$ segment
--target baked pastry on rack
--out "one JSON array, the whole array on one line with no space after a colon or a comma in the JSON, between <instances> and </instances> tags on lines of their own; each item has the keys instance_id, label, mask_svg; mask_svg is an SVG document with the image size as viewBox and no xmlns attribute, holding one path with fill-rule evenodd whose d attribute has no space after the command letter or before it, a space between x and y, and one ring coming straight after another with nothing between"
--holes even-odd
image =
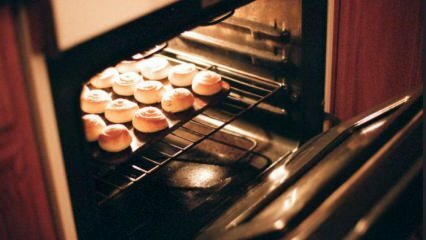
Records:
<instances>
[{"instance_id":1,"label":"baked pastry on rack","mask_svg":"<svg viewBox=\"0 0 426 240\"><path fill-rule=\"evenodd\" d=\"M152 104L156 103L161 102L162 97L166 90L165 90L164 86L161 82L157 81L153 81L149 80L151 81L145 81L141 82L135 87L134 96L137 101L146 104Z\"/></svg>"},{"instance_id":2,"label":"baked pastry on rack","mask_svg":"<svg viewBox=\"0 0 426 240\"><path fill-rule=\"evenodd\" d=\"M123 125L121 124L113 124L104 128L102 132L99 136L98 143L101 149L102 149L108 152L119 152L129 147L132 141L132 137L129 130Z\"/></svg>"},{"instance_id":3,"label":"baked pastry on rack","mask_svg":"<svg viewBox=\"0 0 426 240\"><path fill-rule=\"evenodd\" d=\"M148 79L153 80L159 80L167 78L170 67L169 61L166 59L162 57L155 56L150 58L142 60L140 63L140 70L143 76Z\"/></svg>"},{"instance_id":4,"label":"baked pastry on rack","mask_svg":"<svg viewBox=\"0 0 426 240\"><path fill-rule=\"evenodd\" d=\"M165 116L161 110L155 107L147 106L149 107L144 107L136 111L133 118L132 123L135 129L141 132L146 133L151 133L160 131L165 129L168 128L168 124L167 120Z\"/></svg>"},{"instance_id":5,"label":"baked pastry on rack","mask_svg":"<svg viewBox=\"0 0 426 240\"><path fill-rule=\"evenodd\" d=\"M195 65L190 63L182 63L171 68L169 72L168 78L172 85L176 86L181 87L191 86L193 78L197 73L198 72Z\"/></svg>"},{"instance_id":6,"label":"baked pastry on rack","mask_svg":"<svg viewBox=\"0 0 426 240\"><path fill-rule=\"evenodd\" d=\"M222 90L222 83L221 76L218 74L214 72L210 71L202 71L195 75L195 76L192 82L192 89L196 94L206 96L214 95Z\"/></svg>"},{"instance_id":7,"label":"baked pastry on rack","mask_svg":"<svg viewBox=\"0 0 426 240\"><path fill-rule=\"evenodd\" d=\"M128 72L120 74L119 78L114 81L113 86L113 90L116 94L124 96L129 96L133 95L135 87L139 82L143 80L143 79L138 73L134 72Z\"/></svg>"},{"instance_id":8,"label":"baked pastry on rack","mask_svg":"<svg viewBox=\"0 0 426 240\"><path fill-rule=\"evenodd\" d=\"M120 62L114 67L118 70L118 72L122 73L131 72L139 72L140 70L140 65L139 67L140 61L136 60L124 60Z\"/></svg>"},{"instance_id":9,"label":"baked pastry on rack","mask_svg":"<svg viewBox=\"0 0 426 240\"><path fill-rule=\"evenodd\" d=\"M84 128L84 129L86 140L90 142L97 141L99 136L102 132L105 127L106 127L106 123L104 121L99 115L93 114L87 114L82 117Z\"/></svg>"},{"instance_id":10,"label":"baked pastry on rack","mask_svg":"<svg viewBox=\"0 0 426 240\"><path fill-rule=\"evenodd\" d=\"M95 89L96 90L91 90L86 87L85 87L81 95L80 104L82 111L88 113L103 113L105 110L106 105L112 100L110 94L103 90Z\"/></svg>"},{"instance_id":11,"label":"baked pastry on rack","mask_svg":"<svg viewBox=\"0 0 426 240\"><path fill-rule=\"evenodd\" d=\"M112 67L109 67L97 74L90 79L90 84L97 88L102 88L100 89L108 88L112 87L114 81L119 78L119 73L116 68Z\"/></svg>"},{"instance_id":12,"label":"baked pastry on rack","mask_svg":"<svg viewBox=\"0 0 426 240\"><path fill-rule=\"evenodd\" d=\"M161 105L164 111L174 113L184 111L192 107L194 102L194 97L192 93L187 89L183 88L176 88L166 92L163 96L161 103Z\"/></svg>"},{"instance_id":13,"label":"baked pastry on rack","mask_svg":"<svg viewBox=\"0 0 426 240\"><path fill-rule=\"evenodd\" d=\"M123 123L131 121L134 113L139 109L138 105L134 102L130 101L126 99L119 98L112 101L106 106L105 111L105 118L109 121L115 123Z\"/></svg>"}]
</instances>

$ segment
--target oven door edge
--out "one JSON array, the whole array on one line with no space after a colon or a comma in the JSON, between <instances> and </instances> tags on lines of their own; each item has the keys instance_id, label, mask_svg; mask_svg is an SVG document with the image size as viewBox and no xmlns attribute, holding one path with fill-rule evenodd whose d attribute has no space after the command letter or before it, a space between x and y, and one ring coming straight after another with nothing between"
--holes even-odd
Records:
<instances>
[{"instance_id":1,"label":"oven door edge","mask_svg":"<svg viewBox=\"0 0 426 240\"><path fill-rule=\"evenodd\" d=\"M77 239L77 232L70 192L69 183L63 158L63 153L60 141L57 120L55 113L47 68L45 60L45 55L38 50L31 40L30 21L28 9L22 6L16 9L15 19L18 37L17 39L23 66L26 83L32 111L31 114L37 138L37 143L42 157L41 160L44 179L48 187L49 200L56 232L60 239Z\"/></svg>"},{"instance_id":2,"label":"oven door edge","mask_svg":"<svg viewBox=\"0 0 426 240\"><path fill-rule=\"evenodd\" d=\"M312 139L306 143L300 148L288 156L285 156L267 171L262 177L259 184L252 188L241 199L214 222L201 231L197 239L238 239L242 236L249 238L264 236L274 236L274 233L283 238L283 233L286 223L280 224L282 222L271 222L267 219L256 220L257 215L266 208L271 207L272 203L277 204L277 199L291 188L305 175L312 175L310 170L319 163L323 161L327 155L340 148L341 144L359 129L361 132L369 130L371 127L382 123L384 118L393 120L388 123L392 132L409 124L409 119L415 118L414 113L418 112L419 102L422 97L420 91L414 90L397 98L387 102L369 111L343 123ZM361 144L352 152L357 153L365 151L366 147ZM327 172L332 173L338 171L332 165ZM413 162L414 166L416 161L408 161L407 166ZM285 203L282 202L277 205L281 206ZM302 198L297 201L305 201ZM396 124L400 126L395 129ZM405 122L404 124L400 125L401 122Z\"/></svg>"},{"instance_id":3,"label":"oven door edge","mask_svg":"<svg viewBox=\"0 0 426 240\"><path fill-rule=\"evenodd\" d=\"M231 0L227 1L219 0L214 1L198 0L181 1L171 0L162 0L155 4L139 3L143 6L147 5L145 10L139 10L134 8L135 3L119 3L120 6L113 6L117 3L99 3L95 1L89 4L81 4L77 1L70 3L63 3L53 0L39 0L22 3L29 9L30 25L32 33L31 39L35 47L50 57L57 57L80 48L96 45L99 51L94 54L105 55L105 48L109 51L107 63L130 56L134 53L151 47L160 42L166 41L187 29L197 26L238 7L246 4L254 0ZM117 19L106 20L105 15L116 7ZM92 10L87 8L94 6L98 5L97 13L89 14ZM124 51L121 38L124 34L127 38L125 42L126 46ZM81 21L86 21L87 26L82 27ZM131 12L132 16L126 16L126 12ZM163 26L168 26L167 30L163 30ZM97 22L100 18L102 22ZM77 31L80 27L82 31ZM95 28L91 32L90 28Z\"/></svg>"}]
</instances>

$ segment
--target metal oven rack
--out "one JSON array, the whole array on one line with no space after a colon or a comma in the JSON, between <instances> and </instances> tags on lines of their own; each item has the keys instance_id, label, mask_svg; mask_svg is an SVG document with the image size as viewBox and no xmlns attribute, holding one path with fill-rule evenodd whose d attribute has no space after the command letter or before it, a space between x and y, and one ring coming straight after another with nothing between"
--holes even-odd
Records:
<instances>
[{"instance_id":1,"label":"metal oven rack","mask_svg":"<svg viewBox=\"0 0 426 240\"><path fill-rule=\"evenodd\" d=\"M276 93L282 86L281 84L271 81L266 82L255 77L246 75L239 73L233 76L228 70L221 67L209 65L209 68L213 68L221 74L224 80L228 82L231 86L230 94L220 103L215 106L215 109L219 111L221 115L218 115L208 109L198 115L157 142L131 157L127 162L116 166L110 165L106 165L96 162L91 162L90 165L96 188L96 196L98 205L101 205L131 186L140 181L164 164L179 157L179 156L207 138L213 138L213 135L221 130L227 125L249 110L254 108L265 101L268 97ZM248 149L243 149L249 153L254 149L256 142ZM171 57L169 60L177 62L183 62ZM231 146L237 148L239 146Z\"/></svg>"}]
</instances>

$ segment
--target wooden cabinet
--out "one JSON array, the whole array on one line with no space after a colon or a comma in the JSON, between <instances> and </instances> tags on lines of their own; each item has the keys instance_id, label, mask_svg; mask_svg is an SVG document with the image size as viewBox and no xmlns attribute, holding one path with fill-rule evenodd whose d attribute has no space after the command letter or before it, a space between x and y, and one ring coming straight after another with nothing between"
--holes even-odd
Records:
<instances>
[{"instance_id":1,"label":"wooden cabinet","mask_svg":"<svg viewBox=\"0 0 426 240\"><path fill-rule=\"evenodd\" d=\"M420 0L373 0L357 0L351 1L335 0L334 48L331 99L331 112L341 119L346 119L407 90L421 84L422 68L421 64L422 44L422 9Z\"/></svg>"},{"instance_id":2,"label":"wooden cabinet","mask_svg":"<svg viewBox=\"0 0 426 240\"><path fill-rule=\"evenodd\" d=\"M11 10L7 5L0 5L0 34L1 38L0 45L0 239L11 239L15 240L24 239L57 239L49 204L46 185L43 179L41 160L36 143L36 138L32 124L31 113L26 92L22 67L20 62Z\"/></svg>"}]
</instances>

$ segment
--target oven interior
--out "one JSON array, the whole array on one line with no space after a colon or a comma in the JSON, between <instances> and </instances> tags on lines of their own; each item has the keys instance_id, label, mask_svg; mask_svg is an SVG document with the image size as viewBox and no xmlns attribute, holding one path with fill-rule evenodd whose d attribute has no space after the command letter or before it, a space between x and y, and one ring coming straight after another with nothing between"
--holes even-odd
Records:
<instances>
[{"instance_id":1,"label":"oven interior","mask_svg":"<svg viewBox=\"0 0 426 240\"><path fill-rule=\"evenodd\" d=\"M318 69L323 67L324 38L325 30L316 37L320 40L315 42L302 32L315 28L307 16L301 16L305 11L300 0L274 1L259 0L234 10L228 11L181 34L142 53L147 58L154 54L165 58L173 65L181 63L193 63L200 69L206 69L219 73L231 87L229 94L220 102L210 107L129 157L124 163L112 164L97 161L90 154L90 144L84 143L82 131L74 133L60 122L61 134L63 145L70 185L78 185L88 179L88 186L83 192L82 187L71 186L71 190L78 189L79 194L72 194L73 204L89 210L84 213L74 210L77 219L83 219L79 225L97 218L94 224L103 238L145 239L164 238L184 239L194 237L200 229L219 216L228 207L237 202L239 196L257 184L262 173L298 147L300 143L320 132L322 123L321 106L324 77ZM48 59L51 79L63 79L52 82L57 112L63 111L59 104L70 97L76 99L80 92L69 91L70 87L63 87L67 78L79 77L80 87L96 72L82 71L72 77L66 75L71 71L70 66L80 67L81 63L72 62L62 59ZM67 153L67 149L76 148L76 142L82 142L77 153ZM305 57L319 63L315 66L303 61ZM112 66L118 62L100 65L100 69ZM314 49L309 53L310 44L315 45ZM132 60L129 56L120 60ZM308 39L302 42L302 35ZM82 129L81 122L76 124Z\"/></svg>"},{"instance_id":2,"label":"oven interior","mask_svg":"<svg viewBox=\"0 0 426 240\"><path fill-rule=\"evenodd\" d=\"M296 148L298 144L297 126L292 124L281 101L287 95L283 84L274 80L243 73L219 64L198 59L190 61L193 55L176 55L173 49L165 49L160 54L171 62L192 62L203 68L215 69L231 86L231 92L224 100L204 111L158 141L145 148L122 165L108 165L94 161L90 162L96 188L96 198L102 214L109 229L115 229L118 235L138 230L137 237L145 238L163 233L170 234L161 227L184 222L186 227L200 227L213 217L219 208L232 203L232 198L238 197L238 191L253 184L257 176L279 159ZM182 229L183 237L188 234L181 226L172 229ZM158 230L151 226L161 226ZM132 194L125 193L130 190Z\"/></svg>"}]
</instances>

